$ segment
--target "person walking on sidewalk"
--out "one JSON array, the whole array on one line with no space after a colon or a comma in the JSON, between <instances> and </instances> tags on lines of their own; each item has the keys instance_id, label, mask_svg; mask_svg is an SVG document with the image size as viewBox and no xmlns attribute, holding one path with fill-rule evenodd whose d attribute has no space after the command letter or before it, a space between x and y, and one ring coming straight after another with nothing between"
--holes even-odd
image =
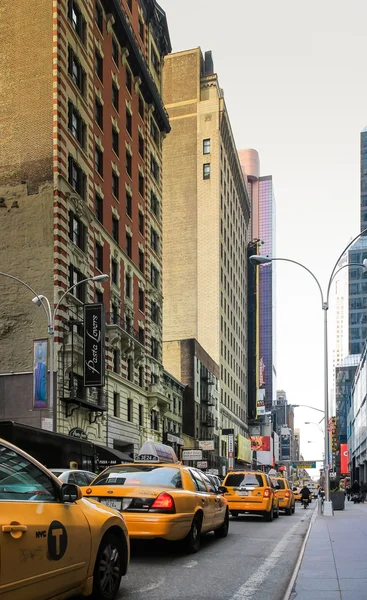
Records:
<instances>
[{"instance_id":1,"label":"person walking on sidewalk","mask_svg":"<svg viewBox=\"0 0 367 600\"><path fill-rule=\"evenodd\" d=\"M360 502L360 485L356 479L351 487L352 499L354 503Z\"/></svg>"},{"instance_id":2,"label":"person walking on sidewalk","mask_svg":"<svg viewBox=\"0 0 367 600\"><path fill-rule=\"evenodd\" d=\"M361 494L361 502L365 504L367 492L367 484L363 482L361 482L360 490Z\"/></svg>"}]
</instances>

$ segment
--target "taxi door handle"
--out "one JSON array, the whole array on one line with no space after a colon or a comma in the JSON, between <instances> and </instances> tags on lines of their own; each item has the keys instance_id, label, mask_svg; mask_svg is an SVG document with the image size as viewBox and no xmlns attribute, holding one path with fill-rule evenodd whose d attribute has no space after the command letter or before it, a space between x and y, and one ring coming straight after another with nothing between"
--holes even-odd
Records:
<instances>
[{"instance_id":1,"label":"taxi door handle","mask_svg":"<svg viewBox=\"0 0 367 600\"><path fill-rule=\"evenodd\" d=\"M27 526L23 525L3 525L2 527L2 531L3 533L20 532L26 532L27 530Z\"/></svg>"}]
</instances>

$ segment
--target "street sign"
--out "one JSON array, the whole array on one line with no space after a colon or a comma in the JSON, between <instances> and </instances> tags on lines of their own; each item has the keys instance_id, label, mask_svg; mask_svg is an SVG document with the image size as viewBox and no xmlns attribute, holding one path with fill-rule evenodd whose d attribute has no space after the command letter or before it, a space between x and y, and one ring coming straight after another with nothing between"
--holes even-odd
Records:
<instances>
[{"instance_id":1,"label":"street sign","mask_svg":"<svg viewBox=\"0 0 367 600\"><path fill-rule=\"evenodd\" d=\"M208 465L208 462L206 461L198 461L196 466L197 466L198 469L207 469Z\"/></svg>"},{"instance_id":2,"label":"street sign","mask_svg":"<svg viewBox=\"0 0 367 600\"><path fill-rule=\"evenodd\" d=\"M204 441L199 441L199 448L202 450L209 451L214 450L214 440L202 440Z\"/></svg>"},{"instance_id":3,"label":"street sign","mask_svg":"<svg viewBox=\"0 0 367 600\"><path fill-rule=\"evenodd\" d=\"M202 450L183 450L182 453L182 460L193 461L197 461L195 460L201 461L202 459Z\"/></svg>"},{"instance_id":4,"label":"street sign","mask_svg":"<svg viewBox=\"0 0 367 600\"><path fill-rule=\"evenodd\" d=\"M316 468L316 461L298 461L292 463L292 467L298 469L312 469Z\"/></svg>"}]
</instances>

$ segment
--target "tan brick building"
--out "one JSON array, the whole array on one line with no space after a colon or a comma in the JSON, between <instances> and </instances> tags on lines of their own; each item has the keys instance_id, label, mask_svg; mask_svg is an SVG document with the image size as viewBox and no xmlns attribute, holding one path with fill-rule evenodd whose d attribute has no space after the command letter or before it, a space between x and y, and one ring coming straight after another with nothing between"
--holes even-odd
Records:
<instances>
[{"instance_id":1,"label":"tan brick building","mask_svg":"<svg viewBox=\"0 0 367 600\"><path fill-rule=\"evenodd\" d=\"M3 0L1 4L0 37L2 59L0 71L0 270L21 278L56 305L62 294L74 283L101 273L110 274L110 281L104 284L83 284L67 295L56 318L56 341L57 399L55 410L33 411L31 378L27 377L18 399L2 398L0 416L40 426L42 417L53 417L59 432L67 434L77 428L82 429L89 440L104 443L124 451L133 451L146 436L161 438L163 415L169 405L163 386L161 306L162 302L162 210L162 140L171 128L161 97L162 61L171 48L165 15L155 0L17 0ZM11 372L30 374L33 365L32 340L47 337L47 325L44 313L31 302L32 295L17 283L1 276L0 353L2 357L1 371L4 379ZM102 302L106 309L106 382L104 388L84 388L83 383L81 320L84 302Z\"/></svg>"},{"instance_id":2,"label":"tan brick building","mask_svg":"<svg viewBox=\"0 0 367 600\"><path fill-rule=\"evenodd\" d=\"M172 131L164 142L163 157L164 162L163 269L164 274L163 285L164 306L163 329L164 349L171 342L193 338L200 344L215 364L220 365L220 416L218 426L211 430L217 436L222 428L234 428L236 433L247 433L247 349L246 250L249 239L250 206L222 90L215 72L210 51L203 56L200 48L168 55L164 63L163 84L163 99L169 114ZM179 365L174 366L171 356L168 369L179 378ZM222 438L220 447L221 457L227 456L226 437Z\"/></svg>"}]
</instances>

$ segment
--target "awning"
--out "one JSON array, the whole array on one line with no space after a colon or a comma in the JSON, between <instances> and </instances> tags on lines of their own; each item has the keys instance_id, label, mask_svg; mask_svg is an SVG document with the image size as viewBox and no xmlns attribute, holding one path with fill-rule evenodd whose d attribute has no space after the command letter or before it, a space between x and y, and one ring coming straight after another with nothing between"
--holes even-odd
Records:
<instances>
[{"instance_id":1,"label":"awning","mask_svg":"<svg viewBox=\"0 0 367 600\"><path fill-rule=\"evenodd\" d=\"M97 458L97 464L102 467L111 466L116 465L122 463L133 462L133 458L126 453L120 451L116 449L109 447L101 446L96 444L95 446Z\"/></svg>"}]
</instances>

